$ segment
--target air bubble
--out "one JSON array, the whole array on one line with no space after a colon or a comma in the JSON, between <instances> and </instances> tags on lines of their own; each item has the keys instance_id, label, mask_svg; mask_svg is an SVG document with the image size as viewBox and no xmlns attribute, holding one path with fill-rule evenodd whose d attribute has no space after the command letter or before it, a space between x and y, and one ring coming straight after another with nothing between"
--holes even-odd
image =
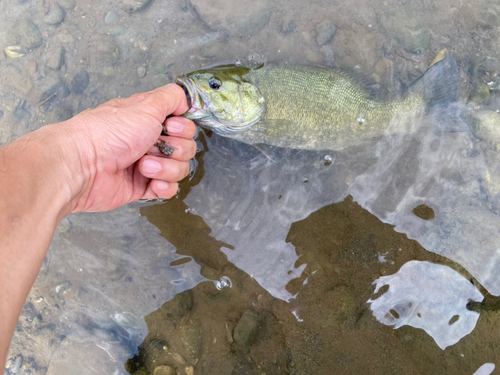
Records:
<instances>
[{"instance_id":1,"label":"air bubble","mask_svg":"<svg viewBox=\"0 0 500 375\"><path fill-rule=\"evenodd\" d=\"M333 162L333 160L331 156L329 155L325 155L324 160L324 165L327 166L331 165Z\"/></svg>"},{"instance_id":2,"label":"air bubble","mask_svg":"<svg viewBox=\"0 0 500 375\"><path fill-rule=\"evenodd\" d=\"M221 281L214 281L215 286L217 290L222 290L222 289L227 287L232 288L232 281L226 276L222 276L220 280Z\"/></svg>"}]
</instances>

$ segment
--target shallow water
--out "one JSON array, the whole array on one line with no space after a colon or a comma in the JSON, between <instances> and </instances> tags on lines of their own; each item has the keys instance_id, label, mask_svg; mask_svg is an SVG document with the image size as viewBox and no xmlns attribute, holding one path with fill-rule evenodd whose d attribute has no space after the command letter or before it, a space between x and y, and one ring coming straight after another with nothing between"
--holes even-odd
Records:
<instances>
[{"instance_id":1,"label":"shallow water","mask_svg":"<svg viewBox=\"0 0 500 375\"><path fill-rule=\"evenodd\" d=\"M12 342L5 374L152 374L158 366L170 366L179 374L329 374L390 373L489 374L500 364L498 347L500 278L498 149L500 138L485 120L471 121L485 110L500 110L499 98L494 83L498 81L500 6L493 1L342 1L287 2L264 0L249 2L113 1L102 4L64 0L58 2L0 1L0 125L0 145L48 123L61 121L112 98L149 90L171 81L178 74L218 63L241 61L245 64L269 62L343 68L363 74L370 89L384 96L396 96L427 69L438 52L446 48L458 61L461 81L459 102L410 121L415 134L384 137L342 152L286 150L268 147L258 149L200 130L195 175L183 182L178 197L163 203L135 203L109 213L69 215L59 226L39 277L28 298Z\"/></svg>"}]
</instances>

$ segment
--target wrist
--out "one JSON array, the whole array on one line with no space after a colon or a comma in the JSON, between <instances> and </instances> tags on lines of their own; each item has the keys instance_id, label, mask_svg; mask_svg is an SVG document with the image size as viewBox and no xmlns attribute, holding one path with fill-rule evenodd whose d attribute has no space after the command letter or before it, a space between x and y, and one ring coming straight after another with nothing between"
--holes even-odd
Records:
<instances>
[{"instance_id":1,"label":"wrist","mask_svg":"<svg viewBox=\"0 0 500 375\"><path fill-rule=\"evenodd\" d=\"M0 172L7 188L11 193L12 199L28 201L33 210L44 210L46 219L53 218L55 225L65 216L73 210L73 205L83 188L85 178L82 174L82 168L73 159L77 160L72 153L66 150L71 147L70 135L63 135L64 129L50 124L20 138L2 149L2 156Z\"/></svg>"}]
</instances>

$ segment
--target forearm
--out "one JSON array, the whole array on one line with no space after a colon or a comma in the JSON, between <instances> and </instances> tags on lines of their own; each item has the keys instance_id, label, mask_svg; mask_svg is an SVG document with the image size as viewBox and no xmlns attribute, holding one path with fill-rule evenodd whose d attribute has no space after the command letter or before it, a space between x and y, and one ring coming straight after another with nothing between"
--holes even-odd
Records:
<instances>
[{"instance_id":1,"label":"forearm","mask_svg":"<svg viewBox=\"0 0 500 375\"><path fill-rule=\"evenodd\" d=\"M0 302L0 364L3 366L13 332L17 323L19 315L28 293L36 278L45 256L55 229L59 222L70 210L69 202L71 193L64 184L65 172L58 169L60 164L53 159L58 157L57 150L46 144L47 140L43 140L45 131L38 131L21 138L15 142L0 149L0 288L2 295Z\"/></svg>"}]
</instances>

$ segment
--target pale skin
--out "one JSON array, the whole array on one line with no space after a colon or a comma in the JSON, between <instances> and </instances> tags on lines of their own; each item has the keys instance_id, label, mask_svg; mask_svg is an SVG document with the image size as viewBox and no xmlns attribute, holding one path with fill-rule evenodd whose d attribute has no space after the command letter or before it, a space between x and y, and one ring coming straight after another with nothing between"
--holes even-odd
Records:
<instances>
[{"instance_id":1,"label":"pale skin","mask_svg":"<svg viewBox=\"0 0 500 375\"><path fill-rule=\"evenodd\" d=\"M140 199L170 198L177 194L178 182L189 174L190 168L188 160L194 157L197 148L193 138L196 128L191 121L178 116L189 110L183 90L176 85L170 84L147 93L137 94L129 98L112 100L94 109L87 110L64 122L43 127L18 139L0 150L0 289L2 293L0 300L0 366L4 366L11 338L25 300L37 276L57 225L68 213L107 211ZM176 149L170 157L164 157L154 145L158 138L166 141ZM160 136L163 123L169 136Z\"/></svg>"}]
</instances>

